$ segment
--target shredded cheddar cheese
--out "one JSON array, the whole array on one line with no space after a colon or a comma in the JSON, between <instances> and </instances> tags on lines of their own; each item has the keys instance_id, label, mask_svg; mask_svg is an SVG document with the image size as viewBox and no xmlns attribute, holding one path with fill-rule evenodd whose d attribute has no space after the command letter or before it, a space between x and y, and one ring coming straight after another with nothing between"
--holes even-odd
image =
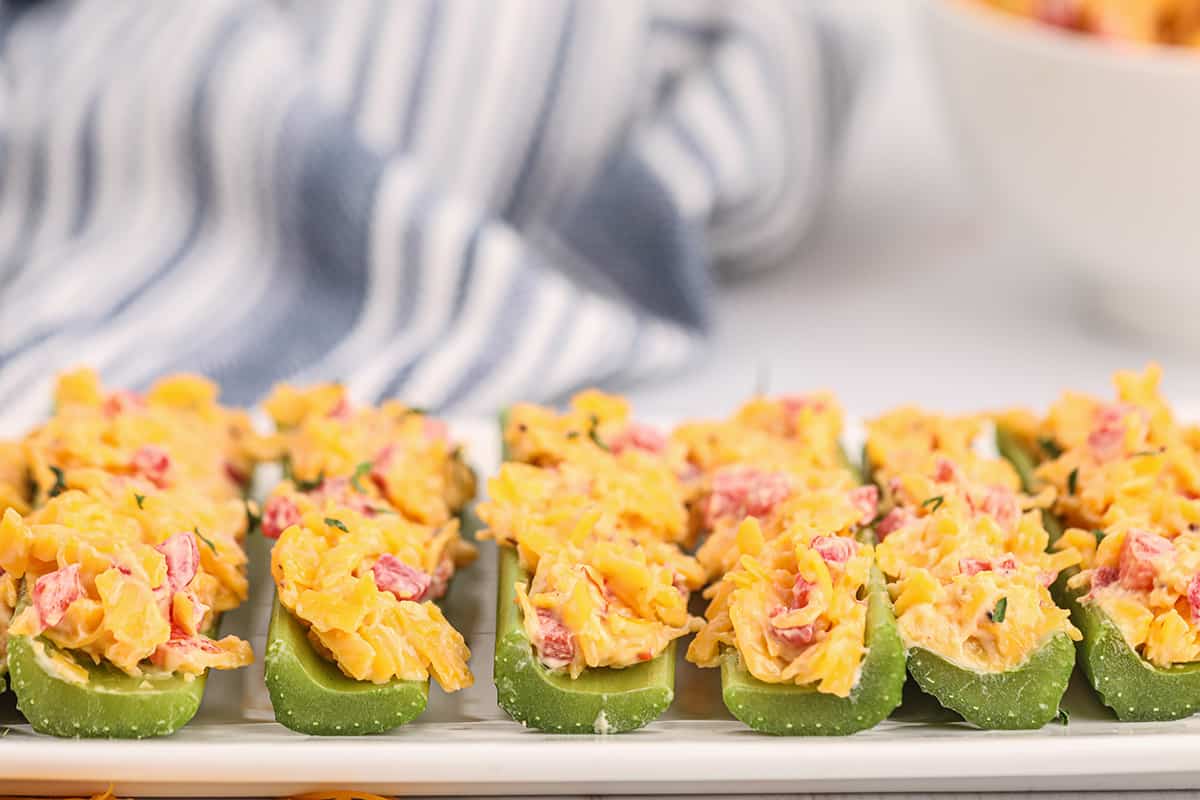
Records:
<instances>
[{"instance_id":1,"label":"shredded cheddar cheese","mask_svg":"<svg viewBox=\"0 0 1200 800\"><path fill-rule=\"evenodd\" d=\"M714 583L707 590L706 623L689 648L688 659L702 667L719 666L722 648L736 648L746 669L762 682L812 685L820 692L846 697L858 682L866 652L867 585L873 560L872 547L856 543L854 535L874 518L878 493L873 487L859 487L841 451L842 411L831 394L752 398L727 420L683 424L672 435L688 465L697 472L692 499L694 524L707 535L696 556Z\"/></svg>"},{"instance_id":2,"label":"shredded cheddar cheese","mask_svg":"<svg viewBox=\"0 0 1200 800\"><path fill-rule=\"evenodd\" d=\"M346 508L328 508L304 512L300 520L283 531L272 552L272 572L281 604L307 625L311 643L350 677L381 684L393 679L424 680L432 675L447 692L470 686L473 680L466 663L470 653L462 636L449 624L436 604L426 599L430 588L411 568L418 565L426 576L434 574L457 535L457 520L438 528L409 521L396 514L368 517Z\"/></svg>"},{"instance_id":3,"label":"shredded cheddar cheese","mask_svg":"<svg viewBox=\"0 0 1200 800\"><path fill-rule=\"evenodd\" d=\"M1117 399L1112 403L1078 393L1064 393L1034 430L1036 438L1050 443L1058 455L1043 462L1036 471L1036 477L1056 490L1055 511L1071 526L1057 544L1082 553L1081 571L1069 579L1069 587L1083 592L1081 602L1098 606L1121 631L1127 643L1151 663L1163 667L1200 660L1200 460L1195 429L1178 424L1160 392L1161 369L1153 363L1140 373L1120 372L1115 376Z\"/></svg>"},{"instance_id":4,"label":"shredded cheddar cheese","mask_svg":"<svg viewBox=\"0 0 1200 800\"><path fill-rule=\"evenodd\" d=\"M740 523L736 537L737 565L704 593L712 600L706 613L707 623L690 645L687 659L705 668L719 665L721 647L735 647L751 674L764 682L814 685L821 692L846 697L858 682L866 649L867 586L873 561L873 549L849 537L823 534L818 528L797 525L767 541L756 518L750 516Z\"/></svg>"},{"instance_id":5,"label":"shredded cheddar cheese","mask_svg":"<svg viewBox=\"0 0 1200 800\"><path fill-rule=\"evenodd\" d=\"M1047 588L1061 571L1079 563L1082 554L1069 546L1053 554L1045 552L1050 538L1042 522L1041 508L1053 500L1053 491L1032 498L1018 491L1020 479L1009 463L980 454L974 446L985 420L981 417L944 417L907 406L868 423L867 458L884 491L884 503L891 508L877 525L876 559L888 580L899 630L906 646L923 648L961 667L978 672L1003 672L1020 666L1047 640L1060 632L1079 639L1068 612L1056 606Z\"/></svg>"},{"instance_id":6,"label":"shredded cheddar cheese","mask_svg":"<svg viewBox=\"0 0 1200 800\"><path fill-rule=\"evenodd\" d=\"M703 586L704 574L698 563L676 546L688 533L685 491L668 460L666 438L651 428L629 420L628 404L620 398L589 390L576 396L565 414L525 403L511 408L504 434L510 460L489 483L489 500L476 509L489 528L481 534L516 550L531 580L515 585L516 599L523 613L523 625L542 663L576 677L588 668L630 666L656 657L674 640L695 630L701 622L687 614L688 593Z\"/></svg>"},{"instance_id":7,"label":"shredded cheddar cheese","mask_svg":"<svg viewBox=\"0 0 1200 800\"><path fill-rule=\"evenodd\" d=\"M280 603L305 627L314 649L352 679L374 682L436 679L446 692L465 688L474 682L467 664L470 654L464 640L433 601L443 596L456 569L475 560L477 549L462 539L456 515L475 494L475 477L443 423L395 401L376 407L353 407L341 385L325 384L303 390L284 385L275 389L265 404L279 431L260 442L260 455L282 459L289 478L276 488L264 506L261 525L265 537L279 539L272 552L272 571Z\"/></svg>"},{"instance_id":8,"label":"shredded cheddar cheese","mask_svg":"<svg viewBox=\"0 0 1200 800\"><path fill-rule=\"evenodd\" d=\"M56 387L54 415L14 447L0 447L0 503L9 506L0 525L0 630L17 635L39 636L34 648L66 681L87 682L84 664L106 662L132 676L199 675L209 668L236 668L252 661L249 645L233 636L216 641L207 636L219 614L238 606L247 597L246 558L242 545L248 522L241 496L250 477L249 424L246 414L217 405L217 387L201 377L183 375L161 379L144 394L105 390L94 371L83 369L61 376ZM24 483L31 489L13 500L3 489ZM14 609L22 594L27 599L20 611Z\"/></svg>"},{"instance_id":9,"label":"shredded cheddar cheese","mask_svg":"<svg viewBox=\"0 0 1200 800\"><path fill-rule=\"evenodd\" d=\"M301 390L285 384L275 388L264 404L279 432L259 443L260 458L284 458L288 476L301 485L317 485L333 479L354 480L358 492L380 499L413 521L442 524L461 511L475 493L475 477L458 446L449 440L445 424L397 401L387 401L376 407L352 407L344 388L338 384L323 384Z\"/></svg>"}]
</instances>

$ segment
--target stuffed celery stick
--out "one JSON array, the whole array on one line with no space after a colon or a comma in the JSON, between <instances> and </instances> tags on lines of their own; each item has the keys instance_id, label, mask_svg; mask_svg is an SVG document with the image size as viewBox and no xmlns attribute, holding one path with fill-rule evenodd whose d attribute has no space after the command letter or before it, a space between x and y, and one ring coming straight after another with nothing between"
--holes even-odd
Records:
<instances>
[{"instance_id":1,"label":"stuffed celery stick","mask_svg":"<svg viewBox=\"0 0 1200 800\"><path fill-rule=\"evenodd\" d=\"M560 733L617 733L641 728L664 712L674 697L674 642L700 625L686 610L689 593L703 584L703 571L677 544L688 534L683 488L664 457L665 438L653 429L630 421L624 400L588 391L573 399L571 410L562 415L528 404L512 408L503 427L507 462L489 485L489 501L477 509L489 536L501 544L495 671L499 705L524 726Z\"/></svg>"},{"instance_id":2,"label":"stuffed celery stick","mask_svg":"<svg viewBox=\"0 0 1200 800\"><path fill-rule=\"evenodd\" d=\"M7 509L0 525L0 565L20 602L8 630L8 662L19 707L35 730L60 736L135 738L168 734L187 722L199 708L206 670L240 667L253 660L248 644L234 637L213 639L220 613L236 607L247 595L243 541L248 516L241 495L251 464L242 446L249 427L245 416L216 405L216 387L200 378L182 376L159 381L146 395L104 390L93 372L81 371L60 378L54 417L28 435L21 446L36 488L32 510Z\"/></svg>"},{"instance_id":3,"label":"stuffed celery stick","mask_svg":"<svg viewBox=\"0 0 1200 800\"><path fill-rule=\"evenodd\" d=\"M1082 552L1082 563L1054 588L1084 636L1078 647L1081 666L1101 700L1122 720L1143 721L1179 719L1200 711L1200 531L1200 432L1177 423L1159 391L1160 369L1153 364L1142 373L1123 372L1116 375L1117 401L1109 402L1077 393L1065 393L1043 421L1021 413L1004 414L998 422L998 444L1022 470L1031 489L1050 487L1055 492L1054 515L1066 530L1055 547Z\"/></svg>"},{"instance_id":4,"label":"stuffed celery stick","mask_svg":"<svg viewBox=\"0 0 1200 800\"><path fill-rule=\"evenodd\" d=\"M890 510L876 524L878 564L888 580L900 632L909 654L909 671L924 691L971 723L983 728L1020 729L1040 727L1055 717L1075 661L1071 640L1081 637L1066 611L1056 606L1047 588L1062 570L1077 564L1081 555L1070 547L1052 555L1045 552L1049 539L1039 505L1047 500L1020 494L1018 477L1007 462L978 455L973 446L980 429L979 419L942 417L902 408L869 424L867 463L883 492L883 502Z\"/></svg>"},{"instance_id":5,"label":"stuffed celery stick","mask_svg":"<svg viewBox=\"0 0 1200 800\"><path fill-rule=\"evenodd\" d=\"M434 602L444 594L454 571L474 558L474 548L461 539L457 515L474 493L474 476L440 422L393 401L376 408L353 409L340 385L322 385L304 391L280 386L265 403L280 431L265 447L267 456L282 459L287 477L264 506L261 528L267 538L277 538L270 561L277 594L268 632L266 680L277 720L295 731L320 735L353 735L387 731L415 718L425 709L431 675L448 692L471 686L467 645Z\"/></svg>"},{"instance_id":6,"label":"stuffed celery stick","mask_svg":"<svg viewBox=\"0 0 1200 800\"><path fill-rule=\"evenodd\" d=\"M689 647L688 659L703 667L722 667L723 699L732 713L756 731L784 735L841 735L872 727L897 707L904 679L904 658L885 586L875 571L872 548L855 540L875 516L878 490L860 486L840 447L842 413L833 397L825 393L751 399L727 420L686 423L671 436L690 480L693 526L705 537L697 555L713 584L708 589L707 623Z\"/></svg>"}]
</instances>

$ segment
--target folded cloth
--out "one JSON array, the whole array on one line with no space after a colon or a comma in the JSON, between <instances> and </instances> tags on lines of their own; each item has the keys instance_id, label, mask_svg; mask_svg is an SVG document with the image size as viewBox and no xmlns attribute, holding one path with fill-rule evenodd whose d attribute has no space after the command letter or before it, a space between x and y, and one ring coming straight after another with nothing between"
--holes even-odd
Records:
<instances>
[{"instance_id":1,"label":"folded cloth","mask_svg":"<svg viewBox=\"0 0 1200 800\"><path fill-rule=\"evenodd\" d=\"M713 271L754 269L792 254L815 216L859 59L835 26L804 0L343 0L339 2L179 2L27 0L4 6L0 26L0 405L11 424L44 415L52 372L88 360L115 383L137 386L166 371L188 369L214 375L232 401L252 402L277 380L341 379L363 400L395 395L432 408L489 410L515 398L552 398L584 383L635 379L678 366L700 352L710 321Z\"/></svg>"}]
</instances>

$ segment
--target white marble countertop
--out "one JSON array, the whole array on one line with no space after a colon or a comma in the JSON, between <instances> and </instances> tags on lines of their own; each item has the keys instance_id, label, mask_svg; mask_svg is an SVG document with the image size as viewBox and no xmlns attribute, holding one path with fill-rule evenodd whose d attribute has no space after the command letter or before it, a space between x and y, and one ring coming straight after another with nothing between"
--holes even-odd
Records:
<instances>
[{"instance_id":1,"label":"white marble countertop","mask_svg":"<svg viewBox=\"0 0 1200 800\"><path fill-rule=\"evenodd\" d=\"M940 115L934 75L923 52L915 13L906 1L842 0L841 11L870 17L878 25L882 47L861 98L826 223L792 265L724 289L719 300L719 329L710 354L684 375L630 392L641 413L710 414L733 405L752 390L764 370L772 391L832 388L850 410L867 414L904 401L952 410L1020 404L1047 405L1064 386L1109 393L1109 375L1118 368L1138 369L1151 358L1164 364L1166 392L1181 406L1200 398L1200 372L1188 369L1195 353L1170 343L1138 340L1099 316L1090 303L1086 281L1072 278L1030 241L984 210L978 187L963 173Z\"/></svg>"}]
</instances>

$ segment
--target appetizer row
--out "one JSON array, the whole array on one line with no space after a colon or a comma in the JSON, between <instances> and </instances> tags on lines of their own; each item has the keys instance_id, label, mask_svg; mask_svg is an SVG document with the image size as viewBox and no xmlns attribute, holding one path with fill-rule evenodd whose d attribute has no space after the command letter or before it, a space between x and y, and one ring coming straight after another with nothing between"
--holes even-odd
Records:
<instances>
[{"instance_id":1,"label":"appetizer row","mask_svg":"<svg viewBox=\"0 0 1200 800\"><path fill-rule=\"evenodd\" d=\"M526 726L553 732L614 733L644 727L673 702L676 647L688 636L687 660L721 672L723 698L731 713L754 730L775 734L846 734L876 725L897 707L907 675L944 706L981 728L1037 728L1054 718L1077 658L1100 698L1123 720L1175 719L1195 712L1200 695L1200 430L1177 423L1159 393L1159 371L1153 365L1142 374L1118 373L1116 403L1068 392L1043 419L1022 411L993 415L1001 459L979 444L987 416L947 417L904 407L870 422L860 471L841 449L842 413L830 394L752 399L728 419L687 423L666 434L634 421L624 400L589 390L562 412L527 404L514 405L502 418L505 461L476 510L500 558L494 679L501 708ZM247 597L245 539L251 529L274 541L270 557L275 596L265 656L267 685L278 721L300 733L344 735L388 731L423 712L431 676L448 692L472 685L467 644L435 602L477 551L461 537L459 517L476 493L475 477L442 423L397 402L354 408L340 386L280 387L264 402L274 431L258 434L243 413L219 406L215 385L190 375L162 380L143 395L103 389L94 373L84 370L61 378L53 415L19 443L0 445L0 638L17 703L36 731L62 736L139 737L171 733L195 715L208 669L237 668L253 659L247 642L216 635L220 617ZM284 479L260 506L244 497L256 463L281 464Z\"/></svg>"}]
</instances>

